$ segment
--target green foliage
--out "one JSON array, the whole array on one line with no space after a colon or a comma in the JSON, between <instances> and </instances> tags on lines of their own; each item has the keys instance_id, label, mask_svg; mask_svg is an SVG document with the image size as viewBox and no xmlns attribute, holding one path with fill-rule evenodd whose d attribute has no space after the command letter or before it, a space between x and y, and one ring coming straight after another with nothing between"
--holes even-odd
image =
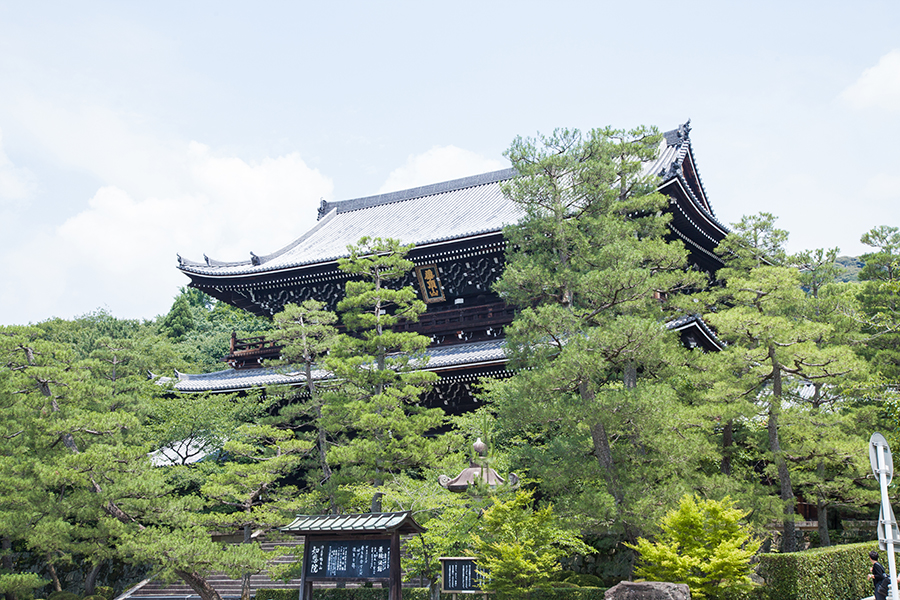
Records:
<instances>
[{"instance_id":1,"label":"green foliage","mask_svg":"<svg viewBox=\"0 0 900 600\"><path fill-rule=\"evenodd\" d=\"M444 423L443 410L427 409L419 403L419 397L437 378L436 374L420 369L425 363L424 349L429 345L429 338L414 332L393 331L391 327L401 319L415 320L426 308L411 287L390 288L412 268L413 263L405 258L409 248L392 239L362 238L357 245L348 247L350 258L339 260L340 269L362 279L347 281L345 297L337 306L350 333L338 336L325 362L326 368L334 374L334 384L324 393L323 422L335 441L328 453L328 462L340 466L340 480L347 483L369 482L379 487L389 474L425 467L434 461L440 448L439 441L424 435ZM379 491L373 495L372 510L378 513Z\"/></svg>"},{"instance_id":2,"label":"green foliage","mask_svg":"<svg viewBox=\"0 0 900 600\"><path fill-rule=\"evenodd\" d=\"M63 591L56 591L48 594L47 600L80 600L81 597L77 594L71 592Z\"/></svg>"},{"instance_id":3,"label":"green foliage","mask_svg":"<svg viewBox=\"0 0 900 600\"><path fill-rule=\"evenodd\" d=\"M746 271L765 265L781 265L786 263L788 258L784 245L788 238L788 231L774 227L777 217L770 213L761 212L756 215L744 215L739 222L732 224L732 233L722 240L716 250L726 264L726 268Z\"/></svg>"},{"instance_id":4,"label":"green foliage","mask_svg":"<svg viewBox=\"0 0 900 600\"><path fill-rule=\"evenodd\" d=\"M147 410L146 431L156 449L155 456L158 462L173 464L189 464L204 456L214 455L221 450L225 442L241 424L259 418L265 411L268 404L257 394L223 394L198 393L194 394L167 394L153 399Z\"/></svg>"},{"instance_id":5,"label":"green foliage","mask_svg":"<svg viewBox=\"0 0 900 600\"><path fill-rule=\"evenodd\" d=\"M184 339L188 332L192 330L195 326L193 317L189 302L185 295L179 295L174 302L172 307L169 312L160 324L160 329L163 334L176 341L180 341Z\"/></svg>"},{"instance_id":6,"label":"green foliage","mask_svg":"<svg viewBox=\"0 0 900 600\"><path fill-rule=\"evenodd\" d=\"M695 429L686 426L691 408L679 402L673 384L686 376L684 352L676 338L661 325L671 307L658 301L660 295L705 286L705 276L685 270L687 253L681 244L666 241L670 216L662 210L668 201L655 190L656 178L643 176L643 163L655 159L662 136L654 129L642 127L627 131L608 128L589 131L561 130L533 139L516 138L506 153L520 175L504 187L504 193L523 208L526 217L503 232L508 242L507 267L494 289L509 303L521 308L512 325L506 328L507 350L518 370L512 378L486 382L487 397L500 423L497 440L512 452L514 469L535 480L542 494L554 499L556 510L588 532L612 531L633 541L669 499L681 496L696 472L698 458L708 450Z\"/></svg>"},{"instance_id":7,"label":"green foliage","mask_svg":"<svg viewBox=\"0 0 900 600\"><path fill-rule=\"evenodd\" d=\"M537 588L529 592L522 597L528 600L603 600L605 597L606 588L600 587L582 587L570 588L550 587L548 588Z\"/></svg>"},{"instance_id":8,"label":"green foliage","mask_svg":"<svg viewBox=\"0 0 900 600\"><path fill-rule=\"evenodd\" d=\"M538 509L533 508L532 493L518 490L514 497L507 501L497 501L483 513L482 518L472 536L472 546L478 567L488 578L483 588L495 592L501 597L512 597L550 581L551 573L560 569L558 562L561 557L576 553L589 553L593 550L581 541L575 532L558 525L551 506Z\"/></svg>"},{"instance_id":9,"label":"green foliage","mask_svg":"<svg viewBox=\"0 0 900 600\"><path fill-rule=\"evenodd\" d=\"M864 264L858 257L838 256L835 261L835 264L841 269L836 278L836 281L843 282L854 282L858 281L858 274L864 266Z\"/></svg>"},{"instance_id":10,"label":"green foliage","mask_svg":"<svg viewBox=\"0 0 900 600\"><path fill-rule=\"evenodd\" d=\"M868 552L877 549L877 544L871 542L828 547L787 554L760 554L759 574L765 579L765 600L794 600L801 598L812 600L855 600L872 595L872 587L867 578L871 568Z\"/></svg>"},{"instance_id":11,"label":"green foliage","mask_svg":"<svg viewBox=\"0 0 900 600\"><path fill-rule=\"evenodd\" d=\"M707 316L708 321L730 345L711 361L713 371L708 398L735 407L732 421L751 417L761 409L765 411L769 469L767 475L779 482L784 530L783 551L795 551L794 519L795 509L793 469L782 446L786 428L813 417L823 424L815 434L820 442L837 438L837 429L826 424L832 416L852 408L846 397L855 395L854 384L865 385L868 375L867 365L857 358L849 342L855 341L853 327L837 308L840 296L831 296L829 279L834 275L829 262L834 252L820 251L794 257L795 261L804 265L805 271L782 265L789 261L780 245L786 240L786 232L775 228L773 215L763 213L757 217L744 219L722 243L717 251L726 259L726 267L718 273L725 283L713 292L718 304L717 310ZM815 391L812 402L806 407L795 387L801 382L813 383ZM822 496L821 508L837 499ZM830 401L825 400L823 392L830 389L833 395ZM723 455L727 457L726 439L723 435ZM847 415L847 421L852 422L854 417Z\"/></svg>"},{"instance_id":12,"label":"green foliage","mask_svg":"<svg viewBox=\"0 0 900 600\"><path fill-rule=\"evenodd\" d=\"M592 575L579 573L572 571L556 571L551 578L551 581L556 582L564 582L573 584L579 587L601 587L602 582L599 577Z\"/></svg>"},{"instance_id":13,"label":"green foliage","mask_svg":"<svg viewBox=\"0 0 900 600\"><path fill-rule=\"evenodd\" d=\"M111 586L97 586L95 590L97 595L104 597L108 600L112 600L115 596L114 592L114 588Z\"/></svg>"},{"instance_id":14,"label":"green foliage","mask_svg":"<svg viewBox=\"0 0 900 600\"><path fill-rule=\"evenodd\" d=\"M32 591L42 587L50 582L40 577L37 573L29 572L24 573L4 573L0 574L0 593L20 596L30 594Z\"/></svg>"},{"instance_id":15,"label":"green foliage","mask_svg":"<svg viewBox=\"0 0 900 600\"><path fill-rule=\"evenodd\" d=\"M274 588L270 589L264 588L258 588L254 596L254 600L297 600L298 596L298 592L296 589Z\"/></svg>"},{"instance_id":16,"label":"green foliage","mask_svg":"<svg viewBox=\"0 0 900 600\"><path fill-rule=\"evenodd\" d=\"M860 258L866 264L858 276L863 282L858 294L859 306L858 318L863 322L865 331L869 336L867 343L859 347L860 354L870 361L889 384L896 385L900 380L900 228L881 226L872 229L861 237L861 242L875 248L875 252L864 254Z\"/></svg>"},{"instance_id":17,"label":"green foliage","mask_svg":"<svg viewBox=\"0 0 900 600\"><path fill-rule=\"evenodd\" d=\"M741 522L748 514L736 508L733 501L727 497L720 501L687 495L682 498L678 508L667 513L660 524L662 532L654 541L642 538L632 547L640 553L641 563L635 574L649 580L688 584L693 597L717 600L722 599L726 588L750 587L750 561L761 543L753 537L748 527Z\"/></svg>"},{"instance_id":18,"label":"green foliage","mask_svg":"<svg viewBox=\"0 0 900 600\"><path fill-rule=\"evenodd\" d=\"M524 600L604 600L604 594L607 588L591 587L569 588L551 588L537 588L518 597ZM360 587L349 587L345 588L315 588L314 595L317 600L387 600L389 592L388 588ZM294 589L258 589L253 600L296 600L298 592ZM430 600L430 590L426 588L403 588L403 597L407 600ZM452 600L454 593L443 593L439 595L442 600Z\"/></svg>"},{"instance_id":19,"label":"green foliage","mask_svg":"<svg viewBox=\"0 0 900 600\"><path fill-rule=\"evenodd\" d=\"M314 439L319 469L307 468L307 480L322 485L331 479L332 469L328 462L328 432L322 415L326 400L323 390L330 382L317 380L312 374L317 365L330 351L336 339L336 315L324 309L324 304L314 300L308 300L299 305L287 304L283 311L274 316L275 329L270 338L282 346L282 359L296 369L302 369L305 375L305 394L295 394L288 390L282 392L287 396L293 396L292 400L281 409L282 417L288 421L309 423L315 430Z\"/></svg>"},{"instance_id":20,"label":"green foliage","mask_svg":"<svg viewBox=\"0 0 900 600\"><path fill-rule=\"evenodd\" d=\"M860 242L876 249L875 252L863 254L860 258L865 264L859 275L859 280L874 281L895 281L900 279L900 228L881 225L872 229L861 236Z\"/></svg>"}]
</instances>

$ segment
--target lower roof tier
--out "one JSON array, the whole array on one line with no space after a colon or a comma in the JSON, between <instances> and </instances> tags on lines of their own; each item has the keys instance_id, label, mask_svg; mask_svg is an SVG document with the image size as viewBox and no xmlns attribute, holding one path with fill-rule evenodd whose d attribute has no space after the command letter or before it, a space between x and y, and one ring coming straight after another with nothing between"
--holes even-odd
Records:
<instances>
[{"instance_id":1,"label":"lower roof tier","mask_svg":"<svg viewBox=\"0 0 900 600\"><path fill-rule=\"evenodd\" d=\"M302 386L306 380L305 373L292 366L251 369L230 369L204 374L188 374L176 372L176 378L160 377L160 383L172 383L175 390L182 393L211 392L224 393L242 391L276 385ZM434 372L444 378L452 377L465 370L483 370L490 367L503 369L507 362L505 339L490 340L437 346L426 349L427 361L426 370ZM724 345L699 315L686 315L666 323L666 328L679 334L684 345L688 347L714 351L722 349ZM322 369L312 371L312 377L317 380L329 378L329 373Z\"/></svg>"}]
</instances>

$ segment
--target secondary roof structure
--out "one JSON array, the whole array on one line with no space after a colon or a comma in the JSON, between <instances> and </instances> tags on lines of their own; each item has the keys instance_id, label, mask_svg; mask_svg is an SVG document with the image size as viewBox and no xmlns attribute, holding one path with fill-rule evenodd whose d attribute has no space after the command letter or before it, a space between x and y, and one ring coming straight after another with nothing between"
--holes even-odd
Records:
<instances>
[{"instance_id":1,"label":"secondary roof structure","mask_svg":"<svg viewBox=\"0 0 900 600\"><path fill-rule=\"evenodd\" d=\"M410 511L402 512L376 513L369 513L342 515L299 515L287 526L279 529L284 532L294 534L317 534L340 533L368 534L385 533L398 533L402 535L423 533L427 530L417 523L412 516Z\"/></svg>"}]
</instances>

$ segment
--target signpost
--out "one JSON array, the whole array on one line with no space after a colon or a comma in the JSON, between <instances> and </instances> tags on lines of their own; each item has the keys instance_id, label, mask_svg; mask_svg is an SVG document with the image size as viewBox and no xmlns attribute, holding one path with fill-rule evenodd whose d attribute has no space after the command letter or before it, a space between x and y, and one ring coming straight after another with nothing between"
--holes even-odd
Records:
<instances>
[{"instance_id":1,"label":"signpost","mask_svg":"<svg viewBox=\"0 0 900 600\"><path fill-rule=\"evenodd\" d=\"M390 538L366 540L346 538L345 539L323 540L314 539L309 542L308 560L304 566L304 573L308 580L320 579L324 580L343 579L363 579L370 580L377 579L390 580Z\"/></svg>"},{"instance_id":2,"label":"signpost","mask_svg":"<svg viewBox=\"0 0 900 600\"><path fill-rule=\"evenodd\" d=\"M304 537L303 563L299 600L311 600L314 582L380 582L389 584L389 600L402 600L400 545L400 535L423 533L427 531L416 523L410 512L327 515L300 515L286 527L280 528L284 532Z\"/></svg>"},{"instance_id":3,"label":"signpost","mask_svg":"<svg viewBox=\"0 0 900 600\"><path fill-rule=\"evenodd\" d=\"M445 593L483 593L480 587L480 577L476 570L475 559L470 557L440 557L442 574L441 591Z\"/></svg>"},{"instance_id":4,"label":"signpost","mask_svg":"<svg viewBox=\"0 0 900 600\"><path fill-rule=\"evenodd\" d=\"M887 552L889 566L890 586L890 598L898 599L898 589L896 577L896 562L894 552L900 542L900 532L889 501L888 492L888 486L893 476L893 465L892 456L886 439L878 432L872 434L869 444L870 461L874 474L879 478L881 493L881 509L879 517L878 530L879 547Z\"/></svg>"},{"instance_id":5,"label":"signpost","mask_svg":"<svg viewBox=\"0 0 900 600\"><path fill-rule=\"evenodd\" d=\"M440 557L441 565L441 593L452 593L453 600L457 600L457 594L485 594L489 593L481 589L482 574L478 572L475 559L471 557Z\"/></svg>"}]
</instances>

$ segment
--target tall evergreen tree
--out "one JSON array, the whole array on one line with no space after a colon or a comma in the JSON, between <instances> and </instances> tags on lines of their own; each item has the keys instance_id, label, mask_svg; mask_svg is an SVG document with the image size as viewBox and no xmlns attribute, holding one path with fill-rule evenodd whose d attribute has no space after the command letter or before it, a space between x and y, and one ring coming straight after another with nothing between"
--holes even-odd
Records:
<instances>
[{"instance_id":1,"label":"tall evergreen tree","mask_svg":"<svg viewBox=\"0 0 900 600\"><path fill-rule=\"evenodd\" d=\"M346 283L346 295L337 306L348 332L337 339L325 363L337 383L325 395L324 419L330 431L344 435L342 442L329 451L329 460L340 467L343 481L366 481L378 487L390 473L422 467L434 460L437 444L425 434L442 424L444 417L441 409L426 409L418 403L420 395L438 378L434 373L422 370L426 361L424 350L430 342L428 337L412 332L395 331L391 328L402 319L414 322L426 308L412 287L392 287L413 268L413 263L405 257L410 247L401 245L397 240L365 237L349 248L350 257L339 261L339 269L355 277ZM372 497L371 512L381 512L381 494L377 491Z\"/></svg>"},{"instance_id":2,"label":"tall evergreen tree","mask_svg":"<svg viewBox=\"0 0 900 600\"><path fill-rule=\"evenodd\" d=\"M328 459L329 440L328 433L323 416L326 390L330 381L323 376L324 360L335 342L337 331L334 325L338 319L334 313L324 310L324 303L309 299L299 305L289 304L274 317L275 328L270 337L282 346L281 356L282 362L301 368L304 374L304 391L299 394L287 390L281 394L292 399L281 409L280 417L303 427L313 426L315 431L315 441L318 469L310 469L314 475L307 480L315 479L314 487L319 487L329 482L333 472ZM335 509L334 496L330 494L331 510Z\"/></svg>"},{"instance_id":3,"label":"tall evergreen tree","mask_svg":"<svg viewBox=\"0 0 900 600\"><path fill-rule=\"evenodd\" d=\"M860 346L860 351L890 383L896 385L900 380L900 227L878 226L861 236L861 242L873 248L873 252L863 254L860 258L866 264L858 275L862 284L859 295L861 315L869 338L865 344Z\"/></svg>"},{"instance_id":4,"label":"tall evergreen tree","mask_svg":"<svg viewBox=\"0 0 900 600\"><path fill-rule=\"evenodd\" d=\"M803 381L822 385L839 383L845 378L865 371L864 364L856 359L850 347L841 343L841 336L830 323L810 319L810 304L816 302L801 287L801 271L785 265L786 255L782 245L788 234L774 227L774 216L763 213L756 217L749 217L734 225L734 231L725 240L719 250L728 265L718 273L725 285L717 292L720 304L718 310L707 318L729 345L719 356L720 368L714 394L721 398L753 400L761 404L765 412L769 459L775 471L773 475L779 484L784 527L783 550L789 552L797 550L795 527L796 500L791 468L783 444L783 412L791 407L791 389Z\"/></svg>"},{"instance_id":5,"label":"tall evergreen tree","mask_svg":"<svg viewBox=\"0 0 900 600\"><path fill-rule=\"evenodd\" d=\"M644 175L643 164L656 158L662 136L653 128L628 130L598 129L583 134L575 130L557 130L550 136L514 140L506 154L519 174L503 191L526 212L520 223L507 229L507 267L494 289L509 303L521 309L507 332L507 349L519 369L511 379L489 382L489 398L501 424L500 436L512 441L517 458L516 470L537 480L542 492L556 499L556 507L567 518L578 518L582 528L595 532L612 531L633 543L669 497L680 498L696 472L698 453L705 451L702 441L693 442L693 428L680 428L686 411L669 380L684 359L677 338L666 330L663 297L705 284L703 275L685 270L687 256L682 244L667 242L666 198L655 190L655 177Z\"/></svg>"}]
</instances>

